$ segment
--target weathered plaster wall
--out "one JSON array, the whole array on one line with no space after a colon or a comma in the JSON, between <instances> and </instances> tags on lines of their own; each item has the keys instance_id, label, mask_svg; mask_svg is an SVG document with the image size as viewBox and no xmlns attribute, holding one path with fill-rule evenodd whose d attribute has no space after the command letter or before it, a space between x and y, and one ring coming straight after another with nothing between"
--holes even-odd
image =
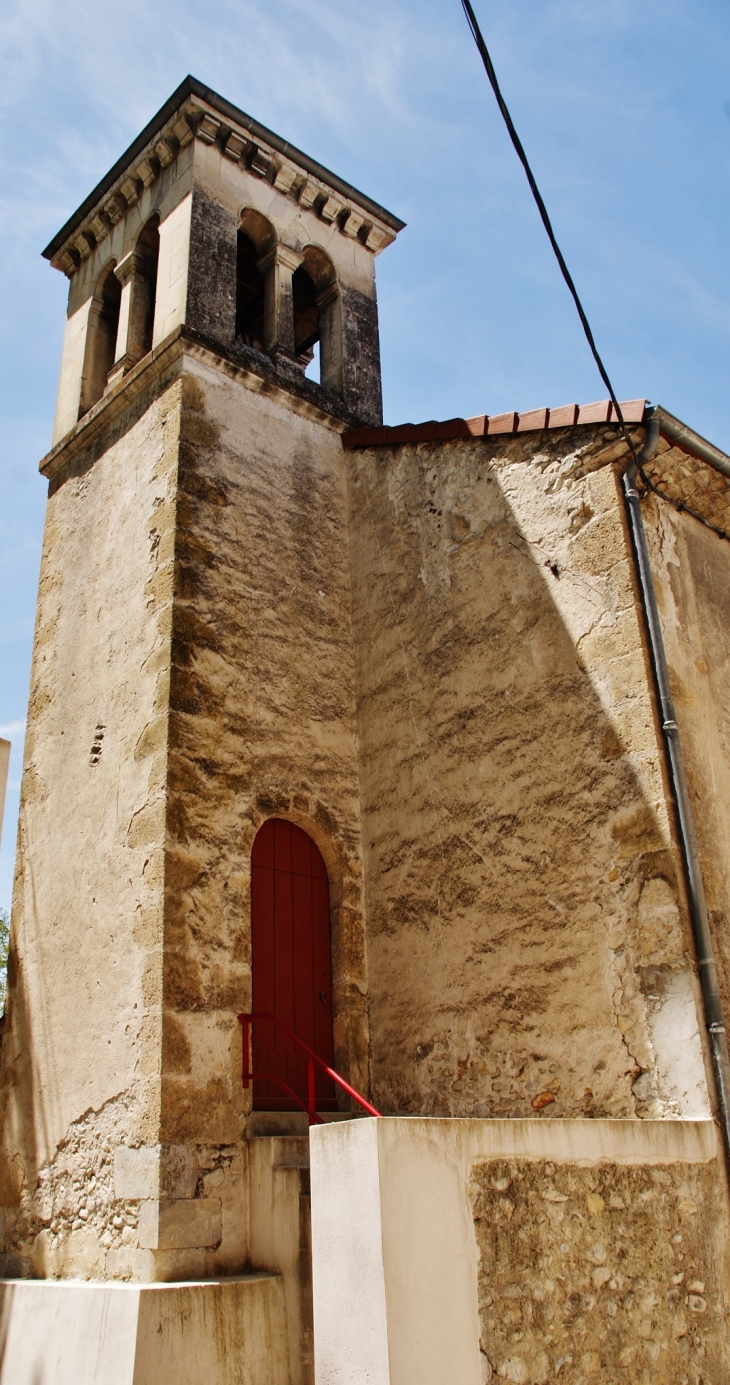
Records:
<instances>
[{"instance_id":1,"label":"weathered plaster wall","mask_svg":"<svg viewBox=\"0 0 730 1385\"><path fill-rule=\"evenodd\" d=\"M689 515L679 513L667 503L650 496L642 502L672 687L700 851L702 869L726 1017L730 1012L730 546ZM670 495L683 497L716 525L727 528L730 523L730 479L674 448L662 450L653 469L655 481Z\"/></svg>"},{"instance_id":2,"label":"weathered plaster wall","mask_svg":"<svg viewBox=\"0 0 730 1385\"><path fill-rule=\"evenodd\" d=\"M171 386L95 460L81 451L69 473L51 485L46 519L28 717L12 927L9 1000L1 1053L4 1151L0 1195L5 1221L6 1273L34 1252L36 1270L123 1273L129 1244L136 1241L137 1206L114 1191L113 1158L117 1143L157 1143L159 1127L166 749L173 574L172 567L180 387Z\"/></svg>"},{"instance_id":3,"label":"weathered plaster wall","mask_svg":"<svg viewBox=\"0 0 730 1385\"><path fill-rule=\"evenodd\" d=\"M688 949L690 945L622 507L612 463L624 452L613 429L592 428L506 439L357 450L350 453L351 545L361 761L374 1100L383 1110L461 1115L702 1114L708 1106Z\"/></svg>"}]
</instances>

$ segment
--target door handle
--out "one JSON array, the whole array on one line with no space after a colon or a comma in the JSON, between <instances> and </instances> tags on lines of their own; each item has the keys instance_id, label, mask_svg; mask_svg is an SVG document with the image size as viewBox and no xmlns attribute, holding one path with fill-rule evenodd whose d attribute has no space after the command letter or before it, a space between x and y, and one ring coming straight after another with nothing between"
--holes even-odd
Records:
<instances>
[{"instance_id":1,"label":"door handle","mask_svg":"<svg viewBox=\"0 0 730 1385\"><path fill-rule=\"evenodd\" d=\"M319 995L320 1001L325 1002L326 1000L326 994L322 991L320 991Z\"/></svg>"}]
</instances>

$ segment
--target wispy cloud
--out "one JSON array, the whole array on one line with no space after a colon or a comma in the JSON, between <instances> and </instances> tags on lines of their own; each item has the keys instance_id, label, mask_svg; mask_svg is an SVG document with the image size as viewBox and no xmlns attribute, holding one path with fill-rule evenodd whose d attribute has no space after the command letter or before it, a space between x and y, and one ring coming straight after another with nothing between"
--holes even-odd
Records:
<instances>
[{"instance_id":1,"label":"wispy cloud","mask_svg":"<svg viewBox=\"0 0 730 1385\"><path fill-rule=\"evenodd\" d=\"M24 735L26 728L26 720L17 720L0 725L0 737L7 739L15 736Z\"/></svg>"}]
</instances>

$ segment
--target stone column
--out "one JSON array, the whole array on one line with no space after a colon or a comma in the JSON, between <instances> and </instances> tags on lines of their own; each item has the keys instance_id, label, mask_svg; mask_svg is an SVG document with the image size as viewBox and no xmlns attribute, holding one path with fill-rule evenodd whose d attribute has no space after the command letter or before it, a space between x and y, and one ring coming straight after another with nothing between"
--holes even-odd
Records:
<instances>
[{"instance_id":1,"label":"stone column","mask_svg":"<svg viewBox=\"0 0 730 1385\"><path fill-rule=\"evenodd\" d=\"M283 244L277 243L258 260L258 267L265 276L264 339L264 349L269 355L295 358L292 276L303 260L303 256Z\"/></svg>"},{"instance_id":2,"label":"stone column","mask_svg":"<svg viewBox=\"0 0 730 1385\"><path fill-rule=\"evenodd\" d=\"M318 294L316 299L320 324L320 381L322 385L341 395L343 395L344 371L341 301L339 289L336 283L331 283Z\"/></svg>"},{"instance_id":3,"label":"stone column","mask_svg":"<svg viewBox=\"0 0 730 1385\"><path fill-rule=\"evenodd\" d=\"M125 256L115 268L115 275L122 285L122 293L114 363L108 378L108 387L112 386L137 363L148 350L147 332L153 286L146 258L135 250Z\"/></svg>"},{"instance_id":4,"label":"stone column","mask_svg":"<svg viewBox=\"0 0 730 1385\"><path fill-rule=\"evenodd\" d=\"M373 283L372 296L352 287L342 285L341 302L341 319L343 370L342 394L345 402L363 423L379 426L382 422L382 400L377 307Z\"/></svg>"}]
</instances>

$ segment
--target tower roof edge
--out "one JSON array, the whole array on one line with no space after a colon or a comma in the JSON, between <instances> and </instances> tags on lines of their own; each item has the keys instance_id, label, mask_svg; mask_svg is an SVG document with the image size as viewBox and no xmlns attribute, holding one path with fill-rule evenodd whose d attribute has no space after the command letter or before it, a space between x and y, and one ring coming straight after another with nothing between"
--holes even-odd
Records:
<instances>
[{"instance_id":1,"label":"tower roof edge","mask_svg":"<svg viewBox=\"0 0 730 1385\"><path fill-rule=\"evenodd\" d=\"M44 258L51 260L58 251L130 165L142 152L156 133L168 122L178 108L192 95L204 101L225 118L246 129L254 138L258 138L300 167L378 218L396 233L404 228L405 222L287 141L282 138L191 75L188 75L56 234L42 252Z\"/></svg>"}]
</instances>

